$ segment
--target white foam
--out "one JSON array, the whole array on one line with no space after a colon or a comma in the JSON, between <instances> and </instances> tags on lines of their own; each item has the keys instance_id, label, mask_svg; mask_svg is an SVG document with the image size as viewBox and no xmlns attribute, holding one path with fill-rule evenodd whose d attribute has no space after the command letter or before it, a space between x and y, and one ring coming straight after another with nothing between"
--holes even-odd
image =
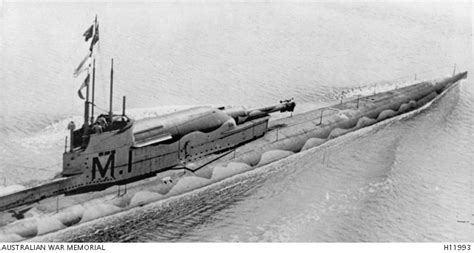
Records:
<instances>
[{"instance_id":1,"label":"white foam","mask_svg":"<svg viewBox=\"0 0 474 253\"><path fill-rule=\"evenodd\" d=\"M55 231L62 229L66 227L57 217L41 217L37 219L37 225L38 235L40 235Z\"/></svg>"},{"instance_id":2,"label":"white foam","mask_svg":"<svg viewBox=\"0 0 474 253\"><path fill-rule=\"evenodd\" d=\"M364 116L360 118L357 123L356 127L358 128L362 128L370 125L376 122L376 120L374 119L372 119Z\"/></svg>"},{"instance_id":3,"label":"white foam","mask_svg":"<svg viewBox=\"0 0 474 253\"><path fill-rule=\"evenodd\" d=\"M37 221L32 218L28 218L30 219L25 219L12 223L0 228L0 233L3 234L16 234L20 236L25 237L27 238L36 236L38 231L37 230Z\"/></svg>"},{"instance_id":4,"label":"white foam","mask_svg":"<svg viewBox=\"0 0 474 253\"><path fill-rule=\"evenodd\" d=\"M116 206L110 204L96 203L88 203L84 205L84 209L85 209L81 222L91 221L92 220L106 216L116 213L122 210L122 209Z\"/></svg>"},{"instance_id":5,"label":"white foam","mask_svg":"<svg viewBox=\"0 0 474 253\"><path fill-rule=\"evenodd\" d=\"M69 226L74 224L80 221L81 220L84 213L84 207L80 205L76 205L69 207L62 210L58 213L53 216L56 219L66 226Z\"/></svg>"},{"instance_id":6,"label":"white foam","mask_svg":"<svg viewBox=\"0 0 474 253\"><path fill-rule=\"evenodd\" d=\"M236 163L232 162L225 166L217 166L215 167L212 175L211 180L216 181L229 177L233 175L242 173L243 172L251 169L251 166L245 163Z\"/></svg>"},{"instance_id":7,"label":"white foam","mask_svg":"<svg viewBox=\"0 0 474 253\"><path fill-rule=\"evenodd\" d=\"M210 183L210 180L200 177L193 176L189 176L179 179L179 180L174 187L170 190L168 194L171 195L175 195L190 191L204 186Z\"/></svg>"},{"instance_id":8,"label":"white foam","mask_svg":"<svg viewBox=\"0 0 474 253\"><path fill-rule=\"evenodd\" d=\"M312 138L308 139L302 148L301 151L309 149L313 147L314 147L318 146L322 144L327 141L325 139L315 138Z\"/></svg>"},{"instance_id":9,"label":"white foam","mask_svg":"<svg viewBox=\"0 0 474 253\"><path fill-rule=\"evenodd\" d=\"M392 110L388 109L383 111L378 115L377 120L382 120L392 117L396 115L396 112Z\"/></svg>"},{"instance_id":10,"label":"white foam","mask_svg":"<svg viewBox=\"0 0 474 253\"><path fill-rule=\"evenodd\" d=\"M338 128L334 128L330 133L329 138L336 138L347 133L351 131L350 129L344 129Z\"/></svg>"},{"instance_id":11,"label":"white foam","mask_svg":"<svg viewBox=\"0 0 474 253\"><path fill-rule=\"evenodd\" d=\"M0 234L0 242L17 242L22 241L26 238L24 238L16 234Z\"/></svg>"},{"instance_id":12,"label":"white foam","mask_svg":"<svg viewBox=\"0 0 474 253\"><path fill-rule=\"evenodd\" d=\"M359 96L367 96L372 95L375 93L380 93L409 86L416 84L421 82L421 80L412 80L414 79L408 80L404 79L406 80L399 79L401 80L396 80L388 82L369 85L365 85L363 86L350 88L344 91L344 98L349 98Z\"/></svg>"},{"instance_id":13,"label":"white foam","mask_svg":"<svg viewBox=\"0 0 474 253\"><path fill-rule=\"evenodd\" d=\"M131 200L130 201L130 207L138 206L150 203L160 199L161 197L162 199L162 195L154 192L144 191L140 191L136 193L135 193Z\"/></svg>"},{"instance_id":14,"label":"white foam","mask_svg":"<svg viewBox=\"0 0 474 253\"><path fill-rule=\"evenodd\" d=\"M194 172L194 176L195 175L198 177L207 178L205 179L210 179L212 176L213 172L213 168L209 166L204 168L197 170L199 171Z\"/></svg>"},{"instance_id":15,"label":"white foam","mask_svg":"<svg viewBox=\"0 0 474 253\"><path fill-rule=\"evenodd\" d=\"M268 151L262 154L260 161L257 165L258 166L256 167L265 165L281 159L282 159L291 155L295 153L294 152L281 150L270 150L272 151Z\"/></svg>"},{"instance_id":16,"label":"white foam","mask_svg":"<svg viewBox=\"0 0 474 253\"><path fill-rule=\"evenodd\" d=\"M121 196L119 196L113 199L111 202L114 205L121 208L124 208L130 205L131 199L133 198L134 194L132 193L128 193Z\"/></svg>"}]
</instances>

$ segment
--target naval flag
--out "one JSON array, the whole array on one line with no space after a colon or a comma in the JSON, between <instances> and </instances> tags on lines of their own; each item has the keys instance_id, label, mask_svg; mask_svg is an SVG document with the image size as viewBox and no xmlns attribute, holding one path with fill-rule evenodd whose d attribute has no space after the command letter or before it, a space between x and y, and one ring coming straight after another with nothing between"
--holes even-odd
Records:
<instances>
[{"instance_id":1,"label":"naval flag","mask_svg":"<svg viewBox=\"0 0 474 253\"><path fill-rule=\"evenodd\" d=\"M95 30L91 43L90 47L89 49L91 53L92 53L94 45L96 44L99 39L99 25L100 24L96 23Z\"/></svg>"},{"instance_id":2,"label":"naval flag","mask_svg":"<svg viewBox=\"0 0 474 253\"><path fill-rule=\"evenodd\" d=\"M85 38L86 43L92 36L93 34L93 25L91 25L84 33L83 35Z\"/></svg>"},{"instance_id":3,"label":"naval flag","mask_svg":"<svg viewBox=\"0 0 474 253\"><path fill-rule=\"evenodd\" d=\"M78 91L78 96L82 99L84 100L85 99L83 95L82 94L81 90L87 86L88 86L90 77L89 73L81 86Z\"/></svg>"},{"instance_id":4,"label":"naval flag","mask_svg":"<svg viewBox=\"0 0 474 253\"><path fill-rule=\"evenodd\" d=\"M90 60L90 56L88 53L83 60L82 60L78 66L74 71L74 77L76 77L82 73L90 64L89 65Z\"/></svg>"}]
</instances>

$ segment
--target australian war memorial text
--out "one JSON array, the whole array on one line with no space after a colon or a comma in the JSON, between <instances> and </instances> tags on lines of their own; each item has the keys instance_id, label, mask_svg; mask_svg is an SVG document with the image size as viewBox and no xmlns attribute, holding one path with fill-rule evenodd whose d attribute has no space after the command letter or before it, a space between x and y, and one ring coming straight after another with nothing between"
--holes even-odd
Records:
<instances>
[{"instance_id":1,"label":"australian war memorial text","mask_svg":"<svg viewBox=\"0 0 474 253\"><path fill-rule=\"evenodd\" d=\"M19 252L26 251L105 251L104 245L100 244L23 244L0 244L0 251L21 251Z\"/></svg>"}]
</instances>

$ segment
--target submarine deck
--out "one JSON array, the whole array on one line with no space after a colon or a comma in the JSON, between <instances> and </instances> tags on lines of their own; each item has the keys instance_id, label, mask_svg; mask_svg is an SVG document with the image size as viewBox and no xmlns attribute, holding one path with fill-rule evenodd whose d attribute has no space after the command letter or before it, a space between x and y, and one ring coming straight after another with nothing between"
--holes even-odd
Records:
<instances>
[{"instance_id":1,"label":"submarine deck","mask_svg":"<svg viewBox=\"0 0 474 253\"><path fill-rule=\"evenodd\" d=\"M289 138L320 131L332 125L352 119L357 119L377 109L386 106L395 105L399 106L402 99L407 100L412 100L412 93L418 91L424 90L435 85L433 83L421 82L413 85L404 87L363 97L353 97L343 102L322 108L317 109L274 120L269 122L267 133L263 137L251 141L234 149L229 152L211 155L200 161L192 163L192 168L203 168L215 163L225 163L234 161L239 162L243 156L251 156L255 153L261 153L270 150L278 149L279 145ZM258 158L253 165L258 163ZM431 92L427 92L424 96ZM449 83L445 88L450 85Z\"/></svg>"}]
</instances>

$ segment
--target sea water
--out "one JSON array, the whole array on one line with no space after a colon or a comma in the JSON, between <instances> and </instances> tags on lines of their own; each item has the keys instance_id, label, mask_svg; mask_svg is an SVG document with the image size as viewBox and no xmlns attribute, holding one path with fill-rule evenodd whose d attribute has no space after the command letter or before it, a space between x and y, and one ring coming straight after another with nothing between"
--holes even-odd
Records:
<instances>
[{"instance_id":1,"label":"sea water","mask_svg":"<svg viewBox=\"0 0 474 253\"><path fill-rule=\"evenodd\" d=\"M196 105L243 105L249 108L275 103L282 99L295 98L297 111L337 102L342 90L373 92L387 84L408 83L452 74L454 68L472 73L471 3L465 3L240 3L17 3L3 2L0 6L0 189L17 189L27 182L49 179L61 171L67 124L72 120L80 126L83 106L76 93L85 76L73 77L73 70L87 52L87 45L81 36L97 14L100 26L100 38L96 51L97 76L96 113L107 112L110 58L114 58L114 110L121 110L121 96L127 95L127 113L136 119L154 116ZM332 143L321 149L311 149L199 191L166 201L149 205L103 219L95 220L99 215L89 210L90 224L47 235L43 239L53 241L371 241L474 241L473 165L474 149L474 89L471 79L467 79L424 112ZM49 231L48 222L38 221L43 231Z\"/></svg>"}]
</instances>

